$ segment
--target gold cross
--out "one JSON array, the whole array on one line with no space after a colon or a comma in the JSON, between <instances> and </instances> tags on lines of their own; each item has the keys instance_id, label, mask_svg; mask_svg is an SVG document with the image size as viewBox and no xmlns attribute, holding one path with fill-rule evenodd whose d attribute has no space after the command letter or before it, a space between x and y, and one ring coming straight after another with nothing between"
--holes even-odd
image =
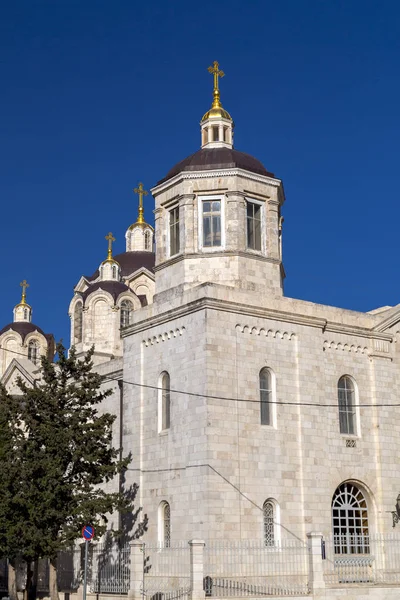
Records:
<instances>
[{"instance_id":1,"label":"gold cross","mask_svg":"<svg viewBox=\"0 0 400 600\"><path fill-rule=\"evenodd\" d=\"M112 233L110 231L106 237L105 235L105 238L108 242L108 251L107 260L111 260L112 258L112 244L115 240Z\"/></svg>"},{"instance_id":2,"label":"gold cross","mask_svg":"<svg viewBox=\"0 0 400 600\"><path fill-rule=\"evenodd\" d=\"M208 69L209 72L214 75L214 92L219 89L218 88L218 78L221 77L221 79L225 75L223 71L219 69L219 63L216 61L214 61L213 66L209 66Z\"/></svg>"},{"instance_id":3,"label":"gold cross","mask_svg":"<svg viewBox=\"0 0 400 600\"><path fill-rule=\"evenodd\" d=\"M20 283L20 285L22 288L22 295L21 304L26 304L26 290L29 286L29 285L25 279Z\"/></svg>"},{"instance_id":4,"label":"gold cross","mask_svg":"<svg viewBox=\"0 0 400 600\"><path fill-rule=\"evenodd\" d=\"M138 187L133 189L134 193L139 195L139 203L138 216L137 223L144 223L144 218L143 213L144 215L143 202L143 196L148 196L148 191L144 190L143 183L139 182Z\"/></svg>"}]
</instances>

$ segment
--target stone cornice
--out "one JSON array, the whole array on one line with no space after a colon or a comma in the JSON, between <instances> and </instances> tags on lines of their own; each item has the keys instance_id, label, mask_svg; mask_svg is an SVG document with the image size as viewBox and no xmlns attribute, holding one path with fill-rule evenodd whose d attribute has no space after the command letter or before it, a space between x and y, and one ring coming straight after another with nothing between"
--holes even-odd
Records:
<instances>
[{"instance_id":1,"label":"stone cornice","mask_svg":"<svg viewBox=\"0 0 400 600\"><path fill-rule=\"evenodd\" d=\"M156 186L150 190L153 196L155 196L161 193L170 187L175 185L184 180L201 179L207 178L240 176L240 177L258 182L265 183L278 188L281 186L281 180L266 176L253 173L252 172L237 168L231 169L223 169L203 171L183 171L172 178L161 184Z\"/></svg>"},{"instance_id":2,"label":"stone cornice","mask_svg":"<svg viewBox=\"0 0 400 600\"><path fill-rule=\"evenodd\" d=\"M294 325L301 325L318 328L323 332L333 332L343 335L356 336L371 339L377 339L391 342L393 337L389 334L383 334L374 330L361 327L330 322L322 318L277 309L263 308L215 298L204 297L188 303L182 306L175 307L160 314L152 316L128 327L123 331L122 336L125 337L168 322L199 311L206 309L235 313L241 316L253 317L285 322Z\"/></svg>"}]
</instances>

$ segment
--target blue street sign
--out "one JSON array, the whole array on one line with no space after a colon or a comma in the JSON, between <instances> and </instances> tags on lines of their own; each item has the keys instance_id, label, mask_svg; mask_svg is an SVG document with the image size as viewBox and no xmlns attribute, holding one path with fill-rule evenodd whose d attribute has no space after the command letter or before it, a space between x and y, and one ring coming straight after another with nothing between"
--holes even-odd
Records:
<instances>
[{"instance_id":1,"label":"blue street sign","mask_svg":"<svg viewBox=\"0 0 400 600\"><path fill-rule=\"evenodd\" d=\"M85 540L88 541L92 539L94 537L95 533L94 527L90 525L87 525L83 527L82 531L82 535Z\"/></svg>"}]
</instances>

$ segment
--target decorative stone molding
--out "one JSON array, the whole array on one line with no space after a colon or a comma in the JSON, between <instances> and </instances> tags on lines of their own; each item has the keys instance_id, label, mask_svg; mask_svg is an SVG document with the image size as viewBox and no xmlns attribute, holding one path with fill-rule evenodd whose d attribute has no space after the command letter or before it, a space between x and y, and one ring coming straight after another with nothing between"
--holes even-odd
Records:
<instances>
[{"instance_id":1,"label":"decorative stone molding","mask_svg":"<svg viewBox=\"0 0 400 600\"><path fill-rule=\"evenodd\" d=\"M274 187L280 187L282 182L278 179L273 178L266 176L260 175L240 169L236 168L234 169L225 169L205 171L182 172L176 175L172 178L155 187L150 190L154 197L167 189L176 185L179 181L186 180L197 179L216 178L238 176L258 182L266 183Z\"/></svg>"},{"instance_id":2,"label":"decorative stone molding","mask_svg":"<svg viewBox=\"0 0 400 600\"><path fill-rule=\"evenodd\" d=\"M353 344L352 345L345 343L338 342L325 340L323 344L323 349L325 350L329 349L338 350L362 354L369 356L371 350L367 347L363 347L359 345L357 346Z\"/></svg>"},{"instance_id":3,"label":"decorative stone molding","mask_svg":"<svg viewBox=\"0 0 400 600\"><path fill-rule=\"evenodd\" d=\"M186 329L183 325L181 328L176 328L175 330L171 330L167 332L162 333L147 339L142 340L142 342L146 347L160 343L183 335L183 334Z\"/></svg>"},{"instance_id":4,"label":"decorative stone molding","mask_svg":"<svg viewBox=\"0 0 400 600\"><path fill-rule=\"evenodd\" d=\"M242 333L246 333L251 335L260 336L278 339L284 339L292 341L296 338L296 334L290 332L278 330L267 329L263 327L251 327L246 325L236 324L236 331Z\"/></svg>"}]
</instances>

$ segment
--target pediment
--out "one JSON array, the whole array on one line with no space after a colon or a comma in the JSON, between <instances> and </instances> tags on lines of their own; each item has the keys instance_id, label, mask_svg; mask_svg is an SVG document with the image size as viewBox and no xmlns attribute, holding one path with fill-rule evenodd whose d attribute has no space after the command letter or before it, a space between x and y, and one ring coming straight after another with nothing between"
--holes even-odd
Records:
<instances>
[{"instance_id":1,"label":"pediment","mask_svg":"<svg viewBox=\"0 0 400 600\"><path fill-rule=\"evenodd\" d=\"M394 307L384 312L381 317L382 319L374 328L374 330L380 332L384 332L389 330L400 324L400 303ZM377 316L379 317L379 312Z\"/></svg>"},{"instance_id":2,"label":"pediment","mask_svg":"<svg viewBox=\"0 0 400 600\"><path fill-rule=\"evenodd\" d=\"M125 283L129 286L129 285L141 276L144 275L151 281L154 282L155 278L154 273L153 273L146 268L145 267L141 267L141 268L137 270L133 273L128 276L123 277Z\"/></svg>"},{"instance_id":3,"label":"pediment","mask_svg":"<svg viewBox=\"0 0 400 600\"><path fill-rule=\"evenodd\" d=\"M1 379L1 383L3 384L10 395L22 395L17 383L18 378L21 378L24 383L29 387L33 387L35 379L37 379L34 374L38 373L38 367L29 360L27 359L13 359L7 368Z\"/></svg>"},{"instance_id":4,"label":"pediment","mask_svg":"<svg viewBox=\"0 0 400 600\"><path fill-rule=\"evenodd\" d=\"M84 276L81 276L80 280L79 280L74 289L75 293L76 292L82 293L85 292L88 287L89 287L90 283L93 283L98 280L97 279L93 281L89 282Z\"/></svg>"}]
</instances>

